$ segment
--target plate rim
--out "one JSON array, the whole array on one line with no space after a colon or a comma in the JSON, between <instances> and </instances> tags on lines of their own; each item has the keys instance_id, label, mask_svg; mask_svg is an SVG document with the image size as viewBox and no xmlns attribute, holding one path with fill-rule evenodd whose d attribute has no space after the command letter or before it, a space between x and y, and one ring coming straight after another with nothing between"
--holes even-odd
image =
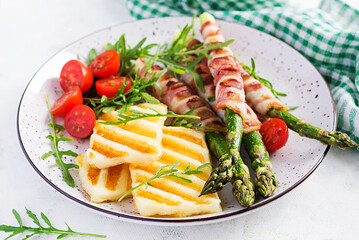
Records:
<instances>
[{"instance_id":1,"label":"plate rim","mask_svg":"<svg viewBox=\"0 0 359 240\"><path fill-rule=\"evenodd\" d=\"M250 211L265 206L290 192L298 186L310 176L319 166L327 154L331 147L332 146L328 145L313 167L301 178L289 188L280 193L263 200L255 205L232 212L213 216L203 217L196 219L191 218L187 219L181 218L177 219L173 218L169 219L167 218L155 218L131 215L104 209L90 204L75 197L63 190L50 181L37 167L30 158L23 143L20 132L20 112L23 99L29 86L40 70L42 70L45 65L56 56L74 44L90 36L103 31L109 30L114 27L137 22L156 20L162 21L169 18L174 19L184 19L188 20L193 18L188 16L172 17L162 17L127 21L112 25L92 32L69 43L47 59L36 71L27 84L21 96L18 107L17 114L17 133L19 142L22 150L29 163L40 176L53 188L67 198L72 200L81 205L96 211L99 214L106 214L106 216L117 217L124 220L133 221L137 223L148 224L156 224L160 223L175 224L181 224L180 227L184 223L202 224L209 221L221 220L222 221L235 217L239 217L246 213L250 213ZM267 37L275 39L295 51L309 63L325 84L330 94L331 101L333 108L333 123L332 130L335 130L337 126L337 120L336 107L333 95L328 84L314 65L304 56L297 50L285 42L272 35L237 22L228 21L217 19L215 21L241 25L240 26L262 34Z\"/></svg>"}]
</instances>

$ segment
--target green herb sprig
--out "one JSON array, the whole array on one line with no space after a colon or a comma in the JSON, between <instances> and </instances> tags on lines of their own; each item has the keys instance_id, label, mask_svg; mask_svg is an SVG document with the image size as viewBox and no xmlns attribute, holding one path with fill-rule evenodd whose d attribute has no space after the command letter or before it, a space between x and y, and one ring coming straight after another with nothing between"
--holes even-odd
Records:
<instances>
[{"instance_id":1,"label":"green herb sprig","mask_svg":"<svg viewBox=\"0 0 359 240\"><path fill-rule=\"evenodd\" d=\"M97 117L103 112L110 112L118 109L121 114L127 112L128 108L133 105L141 101L144 101L149 103L156 104L161 102L146 92L146 88L156 85L158 85L157 80L167 71L165 69L158 73L154 72L150 72L150 70L146 70L146 71L140 79L139 76L139 71L137 71L135 77L131 80L132 84L130 89L125 92L125 87L129 84L125 81L124 83L117 93L113 98L108 98L104 95L100 98L84 98L84 103L90 106L94 111ZM150 73L148 80L144 78Z\"/></svg>"},{"instance_id":2,"label":"green herb sprig","mask_svg":"<svg viewBox=\"0 0 359 240\"><path fill-rule=\"evenodd\" d=\"M42 155L41 159L46 159L51 156L54 156L56 160L56 163L62 171L64 180L69 186L74 187L75 187L74 179L72 177L69 172L69 169L74 168L78 169L78 165L71 163L65 163L62 158L65 156L77 157L78 154L70 150L64 151L60 151L59 148L59 142L64 141L73 141L73 139L68 137L60 136L60 135L64 129L65 128L61 125L55 124L54 118L51 112L51 107L49 102L48 95L45 95L46 99L47 105L49 111L51 122L51 123L47 125L52 128L52 133L46 137L52 142L52 150Z\"/></svg>"},{"instance_id":3,"label":"green herb sprig","mask_svg":"<svg viewBox=\"0 0 359 240\"><path fill-rule=\"evenodd\" d=\"M125 124L131 121L145 118L160 117L169 117L174 118L168 126L179 127L184 127L199 130L204 129L218 131L222 130L211 127L202 126L197 124L200 120L199 116L192 115L194 108L184 114L180 115L173 112L169 110L167 114L163 114L152 108L148 108L156 113L146 113L136 110L129 110L128 113L130 114L124 114L122 113L118 114L118 121L104 121L99 123L109 125L114 125Z\"/></svg>"},{"instance_id":4,"label":"green herb sprig","mask_svg":"<svg viewBox=\"0 0 359 240\"><path fill-rule=\"evenodd\" d=\"M89 66L93 60L98 56L96 49L92 48L89 52L88 57L89 58L85 59L86 62Z\"/></svg>"},{"instance_id":5,"label":"green herb sprig","mask_svg":"<svg viewBox=\"0 0 359 240\"><path fill-rule=\"evenodd\" d=\"M193 69L204 57L211 58L207 53L211 50L218 49L228 45L235 40L230 40L222 43L212 44L200 44L188 49L187 47L188 43L194 36L194 23L195 15L194 15L191 23L184 26L180 31L178 36L169 47L168 42L158 46L159 52L156 57L150 54L146 54L146 58L156 58L155 60L170 68L174 73L182 74L186 72L191 74L193 76L196 86L201 92L205 92L203 84L203 78ZM197 58L193 61L190 61L189 58L193 57L194 54ZM189 33L192 31L192 34Z\"/></svg>"},{"instance_id":6,"label":"green herb sprig","mask_svg":"<svg viewBox=\"0 0 359 240\"><path fill-rule=\"evenodd\" d=\"M146 37L142 39L133 47L129 46L126 42L125 34L122 34L118 40L114 44L110 43L105 43L105 50L112 50L112 49L117 51L119 55L121 64L119 69L118 76L131 76L133 69L133 64L130 62L144 56L154 47L159 45L157 44L149 44L144 46L144 44L147 39ZM89 64L98 56L96 49L92 48L89 52L87 59L84 60Z\"/></svg>"},{"instance_id":7,"label":"green herb sprig","mask_svg":"<svg viewBox=\"0 0 359 240\"><path fill-rule=\"evenodd\" d=\"M41 225L39 218L32 212L26 208L26 213L33 221L38 227L34 227L24 226L20 214L13 208L12 212L20 226L0 225L0 231L6 232L8 233L13 233L4 240L6 240L11 238L15 236L27 232L31 233L27 235L22 240L28 239L36 235L45 234L58 234L57 240L70 235L77 235L97 237L102 238L106 238L106 236L97 234L85 233L73 231L67 224L67 230L62 230L54 227L51 223L47 216L41 211L41 219L45 222L47 226Z\"/></svg>"},{"instance_id":8,"label":"green herb sprig","mask_svg":"<svg viewBox=\"0 0 359 240\"><path fill-rule=\"evenodd\" d=\"M158 46L158 44L151 44L144 46L144 44L147 39L146 37L142 39L133 47L131 47L126 43L125 34L122 34L119 39L115 44L107 43L106 46L106 50L112 49L116 50L119 54L121 63L120 69L117 75L120 76L128 75L132 73L133 68L133 64L130 62L144 56L149 53L150 49L151 49L156 46Z\"/></svg>"},{"instance_id":9,"label":"green herb sprig","mask_svg":"<svg viewBox=\"0 0 359 240\"><path fill-rule=\"evenodd\" d=\"M190 175L201 174L204 172L200 170L209 165L210 165L210 163L206 163L201 165L194 170L190 170L190 164L188 164L186 168L182 171L180 171L176 168L180 163L181 162L176 162L171 165L172 166L166 165L164 165L157 169L156 173L153 176L147 180L138 184L125 193L119 200L120 203L128 194L129 194L144 185L147 190L148 186L152 186L150 182L156 179L158 179L164 177L168 177L185 182L189 183L193 183L192 182L191 180L179 175Z\"/></svg>"},{"instance_id":10,"label":"green herb sprig","mask_svg":"<svg viewBox=\"0 0 359 240\"><path fill-rule=\"evenodd\" d=\"M287 94L276 91L273 87L272 83L268 80L259 76L255 71L255 63L253 58L251 58L251 67L250 67L247 65L238 61L238 58L237 60L242 66L247 73L257 80L270 89L274 96L275 96L278 100L280 96L287 96Z\"/></svg>"},{"instance_id":11,"label":"green herb sprig","mask_svg":"<svg viewBox=\"0 0 359 240\"><path fill-rule=\"evenodd\" d=\"M147 113L136 110L131 110L127 111L131 114L124 114L122 113L118 114L118 121L108 121L100 122L101 124L110 125L114 125L125 124L131 121L145 118L162 117L174 117L189 118L200 119L200 117L192 115L183 115L175 114L175 113L171 111L167 112L169 113L163 114L152 108L148 108L151 110L155 112L156 113Z\"/></svg>"},{"instance_id":12,"label":"green herb sprig","mask_svg":"<svg viewBox=\"0 0 359 240\"><path fill-rule=\"evenodd\" d=\"M245 71L249 74L254 78L259 81L264 85L269 88L275 97L280 100L279 97L280 96L287 96L287 94L276 91L273 87L272 83L268 80L261 77L255 72L255 63L253 58L251 58L251 67L248 66L243 63L239 62L237 58L236 58L239 63L241 64ZM288 111L292 111L298 108L298 106L287 106L288 110Z\"/></svg>"},{"instance_id":13,"label":"green herb sprig","mask_svg":"<svg viewBox=\"0 0 359 240\"><path fill-rule=\"evenodd\" d=\"M212 130L221 132L223 130L211 127L203 126L200 124L197 123L201 120L198 118L191 118L185 117L192 114L195 109L195 107L193 107L190 111L186 112L183 117L175 117L169 125L169 126L180 127L184 127L199 130Z\"/></svg>"}]
</instances>

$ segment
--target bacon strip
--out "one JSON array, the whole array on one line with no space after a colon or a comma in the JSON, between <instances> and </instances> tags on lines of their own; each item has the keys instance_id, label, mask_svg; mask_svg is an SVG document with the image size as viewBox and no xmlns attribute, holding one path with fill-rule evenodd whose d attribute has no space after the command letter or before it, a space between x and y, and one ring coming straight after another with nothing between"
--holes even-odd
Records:
<instances>
[{"instance_id":1,"label":"bacon strip","mask_svg":"<svg viewBox=\"0 0 359 240\"><path fill-rule=\"evenodd\" d=\"M208 62L208 66L214 79L214 84L216 87L215 94L217 102L215 109L217 110L222 109L227 107L240 114L243 120L243 132L246 133L260 129L261 124L253 110L248 106L245 100L245 96L243 80L241 76L240 68L231 51L228 46L208 52L211 58ZM201 31L205 44L212 43L224 42L224 38L219 28L215 22L208 21L201 26Z\"/></svg>"},{"instance_id":2,"label":"bacon strip","mask_svg":"<svg viewBox=\"0 0 359 240\"><path fill-rule=\"evenodd\" d=\"M156 86L152 89L148 90L150 94L168 106L171 110L177 114L184 114L189 111L195 107L195 109L192 114L200 117L200 121L195 124L199 125L200 123L201 126L214 128L222 131L226 131L226 129L222 122L212 110L205 100L199 96L186 84L180 81L174 77L167 73L165 73L159 78L157 82L161 87ZM141 78L146 70L144 63L144 59L138 59L135 64L138 69L140 69L139 74ZM160 71L163 69L155 64L152 68L153 71ZM206 131L212 131L207 129L203 129Z\"/></svg>"},{"instance_id":3,"label":"bacon strip","mask_svg":"<svg viewBox=\"0 0 359 240\"><path fill-rule=\"evenodd\" d=\"M270 108L280 109L284 109L288 111L287 107L282 104L274 95L269 88L264 85L259 81L254 78L245 71L241 65L240 70L241 74L244 84L244 88L248 104L252 106L257 112L265 116L267 112Z\"/></svg>"}]
</instances>

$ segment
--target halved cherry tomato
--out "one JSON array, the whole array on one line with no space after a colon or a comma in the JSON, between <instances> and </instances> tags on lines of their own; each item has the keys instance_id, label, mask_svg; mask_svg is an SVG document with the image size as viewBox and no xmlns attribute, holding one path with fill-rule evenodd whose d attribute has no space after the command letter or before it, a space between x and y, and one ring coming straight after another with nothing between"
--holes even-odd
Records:
<instances>
[{"instance_id":1,"label":"halved cherry tomato","mask_svg":"<svg viewBox=\"0 0 359 240\"><path fill-rule=\"evenodd\" d=\"M82 93L80 87L76 86L64 93L61 97L57 99L51 109L51 113L55 115L61 116L65 116L67 112L69 112L75 105L82 104L83 102Z\"/></svg>"},{"instance_id":2,"label":"halved cherry tomato","mask_svg":"<svg viewBox=\"0 0 359 240\"><path fill-rule=\"evenodd\" d=\"M97 91L100 96L106 95L106 97L111 98L115 96L118 91L122 86L124 82L127 84L124 89L124 92L127 92L131 87L131 81L129 78L125 77L111 76L111 77L104 79L97 80L95 84L96 88Z\"/></svg>"},{"instance_id":3,"label":"halved cherry tomato","mask_svg":"<svg viewBox=\"0 0 359 240\"><path fill-rule=\"evenodd\" d=\"M92 132L96 122L96 118L95 114L91 108L85 105L80 104L82 105L77 105L75 106L66 114L65 119L65 128L70 135L76 138L84 138L90 135Z\"/></svg>"},{"instance_id":4,"label":"halved cherry tomato","mask_svg":"<svg viewBox=\"0 0 359 240\"><path fill-rule=\"evenodd\" d=\"M60 82L60 85L65 92L76 86L79 86L82 92L82 93L86 93L91 87L93 83L93 75L89 67L85 64L80 61L76 60L70 60L70 61L66 63L63 67L61 71L59 82Z\"/></svg>"},{"instance_id":5,"label":"halved cherry tomato","mask_svg":"<svg viewBox=\"0 0 359 240\"><path fill-rule=\"evenodd\" d=\"M90 67L91 70L96 77L101 78L107 78L111 76L112 75L116 75L118 72L120 68L120 59L118 54L116 50L107 50L99 55L91 62Z\"/></svg>"},{"instance_id":6,"label":"halved cherry tomato","mask_svg":"<svg viewBox=\"0 0 359 240\"><path fill-rule=\"evenodd\" d=\"M267 121L261 126L260 133L262 136L263 141L267 149L267 150L272 151L277 150L284 146L287 142L289 133L288 132L288 128L284 121L281 121L283 120L276 118L274 118Z\"/></svg>"}]
</instances>

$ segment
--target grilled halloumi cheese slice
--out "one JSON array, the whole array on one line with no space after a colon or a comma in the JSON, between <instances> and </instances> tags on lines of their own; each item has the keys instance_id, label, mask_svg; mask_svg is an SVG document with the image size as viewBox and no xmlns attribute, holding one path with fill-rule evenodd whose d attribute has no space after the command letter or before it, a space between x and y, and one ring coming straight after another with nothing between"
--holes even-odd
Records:
<instances>
[{"instance_id":1,"label":"grilled halloumi cheese slice","mask_svg":"<svg viewBox=\"0 0 359 240\"><path fill-rule=\"evenodd\" d=\"M131 187L131 180L130 176L129 167L127 164L123 164L105 169L100 169L91 167L87 161L88 157L86 153L79 155L76 159L79 166L79 177L83 188L87 193L90 197L90 201L97 203L108 201L116 201L126 193Z\"/></svg>"},{"instance_id":2,"label":"grilled halloumi cheese slice","mask_svg":"<svg viewBox=\"0 0 359 240\"><path fill-rule=\"evenodd\" d=\"M168 177L164 177L151 181L147 189L143 186L132 192L135 206L141 216L154 216L183 217L200 214L213 213L222 211L219 198L217 194L211 194L198 197L205 182L208 178L212 170L210 166L201 169L204 173L197 175L192 175L184 176L192 181L192 183L185 182ZM133 188L138 184L151 178L160 167L164 165L171 165L176 162L181 162L176 168L183 171L189 163L192 171L202 164L210 162L209 152L205 140L204 133L191 129L179 127L164 127L162 140L163 154L159 160L155 161L148 165L142 166L131 165L130 170Z\"/></svg>"},{"instance_id":3,"label":"grilled halloumi cheese slice","mask_svg":"<svg viewBox=\"0 0 359 240\"><path fill-rule=\"evenodd\" d=\"M90 146L86 153L88 154L88 162L90 165L101 169L119 165L125 163L131 164L146 165L160 158L163 152L161 143L162 137L162 128L164 125L165 117L154 117L135 120L131 121L126 124L114 125L109 125L101 124L100 121L117 121L118 117L118 111L113 111L111 112L102 114L96 124L90 140ZM167 106L162 104L154 104L144 103L129 107L129 110L135 110L147 113L156 113L154 110L160 113L167 114Z\"/></svg>"}]
</instances>

